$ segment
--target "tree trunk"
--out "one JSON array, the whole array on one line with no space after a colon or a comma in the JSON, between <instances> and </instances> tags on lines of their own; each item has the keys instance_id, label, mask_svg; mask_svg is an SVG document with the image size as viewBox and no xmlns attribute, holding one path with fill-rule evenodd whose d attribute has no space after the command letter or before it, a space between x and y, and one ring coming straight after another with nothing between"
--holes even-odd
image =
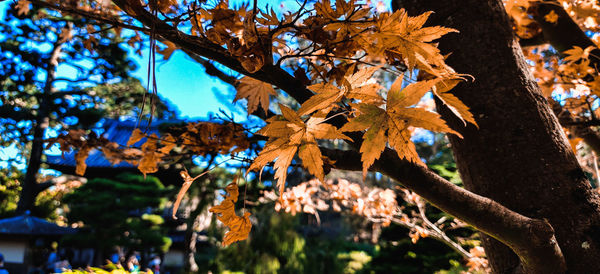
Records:
<instances>
[{"instance_id":1,"label":"tree trunk","mask_svg":"<svg viewBox=\"0 0 600 274\"><path fill-rule=\"evenodd\" d=\"M199 268L196 262L195 256L197 251L196 246L198 235L196 230L200 224L200 216L206 209L209 205L209 201L215 200L212 181L208 186L204 185L200 186L200 193L198 196L199 202L195 204L195 208L190 213L186 220L186 228L184 244L185 244L185 258L184 267L185 271L191 273L198 272ZM214 155L208 165L203 172L206 172L214 159Z\"/></svg>"},{"instance_id":2,"label":"tree trunk","mask_svg":"<svg viewBox=\"0 0 600 274\"><path fill-rule=\"evenodd\" d=\"M438 1L398 0L392 2L395 8L404 7L413 16L429 10L434 11L428 23L458 29L460 33L447 35L439 44L444 54L451 53L446 62L458 72L474 75L475 81L460 84L452 92L471 108L480 129L473 126L464 127L449 111L440 110L454 129L459 129L465 139L449 136L462 179L467 189L490 198L523 215L534 218L547 219L555 230L556 238L563 253L570 273L600 273L600 204L569 146L563 131L551 109L528 70L519 45L514 37L506 14L500 0ZM482 234L484 247L493 271L497 273L521 272L521 261L507 246Z\"/></svg>"},{"instance_id":3,"label":"tree trunk","mask_svg":"<svg viewBox=\"0 0 600 274\"><path fill-rule=\"evenodd\" d=\"M25 176L16 211L17 214L22 214L27 211L32 209L35 203L35 199L38 193L36 185L37 183L36 178L41 165L41 160L44 148L44 135L49 123L49 111L51 102L50 96L53 91L53 84L55 80L56 69L64 41L61 37L54 44L47 63L46 72L46 79L44 85L44 89L40 99L35 121L33 126L34 130L32 145ZM70 27L65 30L70 32Z\"/></svg>"}]
</instances>

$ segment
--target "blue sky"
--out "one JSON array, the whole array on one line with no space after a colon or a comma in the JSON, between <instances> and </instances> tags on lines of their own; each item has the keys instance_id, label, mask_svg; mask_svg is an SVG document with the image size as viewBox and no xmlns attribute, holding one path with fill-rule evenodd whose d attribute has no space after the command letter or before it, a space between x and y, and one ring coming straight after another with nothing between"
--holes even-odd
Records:
<instances>
[{"instance_id":1,"label":"blue sky","mask_svg":"<svg viewBox=\"0 0 600 274\"><path fill-rule=\"evenodd\" d=\"M225 105L216 98L213 90L226 91L232 87L215 78L208 76L201 65L193 61L184 53L180 51L176 51L168 61L163 61L161 55L157 54L156 72L156 76L159 95L167 99L178 108L182 116L191 118L202 117L206 117L208 112L217 112L219 108L228 109ZM133 55L135 61L139 66L138 70L133 73L133 76L141 80L144 85L146 84L148 63L148 51L144 50L143 56Z\"/></svg>"},{"instance_id":2,"label":"blue sky","mask_svg":"<svg viewBox=\"0 0 600 274\"><path fill-rule=\"evenodd\" d=\"M229 110L229 102L217 99L215 95L215 90L225 94L233 94L232 87L215 78L208 76L204 71L203 67L190 59L186 54L180 51L175 51L168 61L163 61L161 55L157 54L156 75L159 95L167 99L179 109L182 117L195 118L207 117L208 112L216 113L220 109ZM147 80L148 54L147 48L141 56L131 53L131 57L139 66L137 70L131 73L133 76L141 80L144 86ZM277 13L281 13L287 10L292 10L298 8L298 2L291 0L276 1L274 0L261 0L257 2L259 7L264 7L268 5L274 9ZM4 1L0 3L0 20L2 20L6 9L12 1ZM235 6L248 1L237 0L231 0L230 5ZM59 69L58 73L68 77L71 71L60 71Z\"/></svg>"},{"instance_id":3,"label":"blue sky","mask_svg":"<svg viewBox=\"0 0 600 274\"><path fill-rule=\"evenodd\" d=\"M233 94L226 91L232 87L215 78L209 76L205 73L203 67L190 59L186 54L181 51L175 51L168 61L161 61L162 56L157 54L156 72L158 89L158 93L178 107L182 116L191 118L202 117L207 117L207 113L211 112L216 113L220 109L229 110L229 106L228 102L223 102L216 98L215 91L227 94ZM262 8L266 5L273 6L275 11L279 13L283 10L288 10L297 6L297 2L292 0L277 1L273 0L260 0L257 5ZM145 85L147 78L148 56L148 51L145 50L142 57L135 55L133 59L139 64L139 69L132 74L141 80ZM229 4L235 6L248 1L233 0Z\"/></svg>"},{"instance_id":4,"label":"blue sky","mask_svg":"<svg viewBox=\"0 0 600 274\"><path fill-rule=\"evenodd\" d=\"M208 76L204 71L203 67L190 59L186 54L180 51L175 51L171 58L167 61L162 60L162 56L157 53L156 74L159 95L167 99L179 109L182 117L195 118L207 117L208 112L216 113L220 109L229 110L229 104L218 100L215 95L215 90L227 94L231 94L231 86L222 82L215 78ZM148 57L148 50L144 49L142 57L132 52L130 56L138 65L138 69L131 74L141 80L144 85L147 79ZM12 1L4 1L0 3L0 20L3 20L5 11L9 6ZM57 74L68 77L71 72L66 70L61 71L59 70ZM231 3L235 5L243 1L232 1ZM276 3L280 1L266 1L272 3ZM293 3L295 1L283 1Z\"/></svg>"},{"instance_id":5,"label":"blue sky","mask_svg":"<svg viewBox=\"0 0 600 274\"><path fill-rule=\"evenodd\" d=\"M217 79L207 75L201 65L195 62L180 50L174 52L168 61L162 60L162 55L157 54L156 71L156 76L159 95L169 101L178 108L182 118L206 118L211 113L218 113L221 108L229 114L231 111L231 101L235 93L230 85L224 83ZM130 57L138 64L138 69L132 72L133 76L141 80L145 86L147 80L148 58L148 49L144 49L141 56L135 54L131 48ZM258 6L263 8L267 5L275 10L278 14L299 8L298 2L291 0L276 1L272 0L258 0ZM5 11L13 1L0 1L0 20L3 20ZM65 69L66 66L60 66L56 74L66 77L72 76L73 70ZM230 5L235 6L248 1L237 0L231 0ZM245 115L240 112L235 115L237 121L245 120ZM226 94L230 97L218 99L215 93ZM0 159L3 155L7 151L0 151Z\"/></svg>"}]
</instances>

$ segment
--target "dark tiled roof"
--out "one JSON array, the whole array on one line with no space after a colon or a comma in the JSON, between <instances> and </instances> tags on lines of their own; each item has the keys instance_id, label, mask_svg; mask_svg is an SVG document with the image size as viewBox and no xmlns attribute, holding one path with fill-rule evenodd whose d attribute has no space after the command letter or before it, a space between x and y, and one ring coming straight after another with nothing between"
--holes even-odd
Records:
<instances>
[{"instance_id":1,"label":"dark tiled roof","mask_svg":"<svg viewBox=\"0 0 600 274\"><path fill-rule=\"evenodd\" d=\"M131 134L136 127L137 122L130 120L121 121L117 120L107 119L102 125L103 131L102 136L113 142L125 146ZM86 161L88 168L101 167L124 168L130 168L134 169L136 167L126 162L122 162L116 165L112 165L109 161L104 158L103 153L97 150L93 150L89 155ZM45 162L51 166L69 166L76 167L75 157L76 151L70 151L72 152L65 153L64 156L58 155L48 155ZM156 133L159 136L158 125L167 122L178 122L176 121L163 121L154 121L148 129L148 134ZM139 128L145 132L146 124L140 123ZM133 146L141 146L142 141L141 141Z\"/></svg>"},{"instance_id":2,"label":"dark tiled roof","mask_svg":"<svg viewBox=\"0 0 600 274\"><path fill-rule=\"evenodd\" d=\"M77 229L66 227L59 226L46 220L25 214L26 215L22 215L10 218L0 220L0 234L29 235L55 235L72 234L77 232Z\"/></svg>"}]
</instances>

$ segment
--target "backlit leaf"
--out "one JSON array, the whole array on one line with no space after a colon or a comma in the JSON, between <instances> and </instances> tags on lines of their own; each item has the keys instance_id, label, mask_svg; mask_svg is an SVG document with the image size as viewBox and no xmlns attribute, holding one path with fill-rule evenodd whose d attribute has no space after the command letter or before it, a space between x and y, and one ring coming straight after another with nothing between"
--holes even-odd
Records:
<instances>
[{"instance_id":1,"label":"backlit leaf","mask_svg":"<svg viewBox=\"0 0 600 274\"><path fill-rule=\"evenodd\" d=\"M136 143L146 136L139 128L136 128L132 133L127 143L127 146L130 146Z\"/></svg>"},{"instance_id":2,"label":"backlit leaf","mask_svg":"<svg viewBox=\"0 0 600 274\"><path fill-rule=\"evenodd\" d=\"M247 76L246 76L241 79L239 84L237 87L237 93L234 99L234 102L240 99L244 98L248 100L248 113L252 113L258 109L259 103L265 113L268 112L269 104L269 95L277 95L271 84L266 83Z\"/></svg>"},{"instance_id":3,"label":"backlit leaf","mask_svg":"<svg viewBox=\"0 0 600 274\"><path fill-rule=\"evenodd\" d=\"M208 210L217 215L217 219L230 229L224 236L222 244L223 246L227 246L234 242L247 239L252 227L249 217L252 214L249 212L245 212L243 217L236 215L234 202L236 201L239 193L237 183L231 183L225 188L227 194L221 204L212 207Z\"/></svg>"}]
</instances>

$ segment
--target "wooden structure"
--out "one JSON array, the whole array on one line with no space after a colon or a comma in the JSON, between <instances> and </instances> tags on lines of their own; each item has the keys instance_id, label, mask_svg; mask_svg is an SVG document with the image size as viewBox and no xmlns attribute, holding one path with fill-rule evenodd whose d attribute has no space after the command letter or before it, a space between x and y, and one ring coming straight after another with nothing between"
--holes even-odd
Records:
<instances>
[{"instance_id":1,"label":"wooden structure","mask_svg":"<svg viewBox=\"0 0 600 274\"><path fill-rule=\"evenodd\" d=\"M29 215L29 211L22 215L4 219L0 219L0 251L4 256L5 262L5 266L10 273L26 273L30 267L39 263L42 249L48 246L51 242L59 240L63 235L76 233L78 229L60 226L40 218Z\"/></svg>"}]
</instances>

